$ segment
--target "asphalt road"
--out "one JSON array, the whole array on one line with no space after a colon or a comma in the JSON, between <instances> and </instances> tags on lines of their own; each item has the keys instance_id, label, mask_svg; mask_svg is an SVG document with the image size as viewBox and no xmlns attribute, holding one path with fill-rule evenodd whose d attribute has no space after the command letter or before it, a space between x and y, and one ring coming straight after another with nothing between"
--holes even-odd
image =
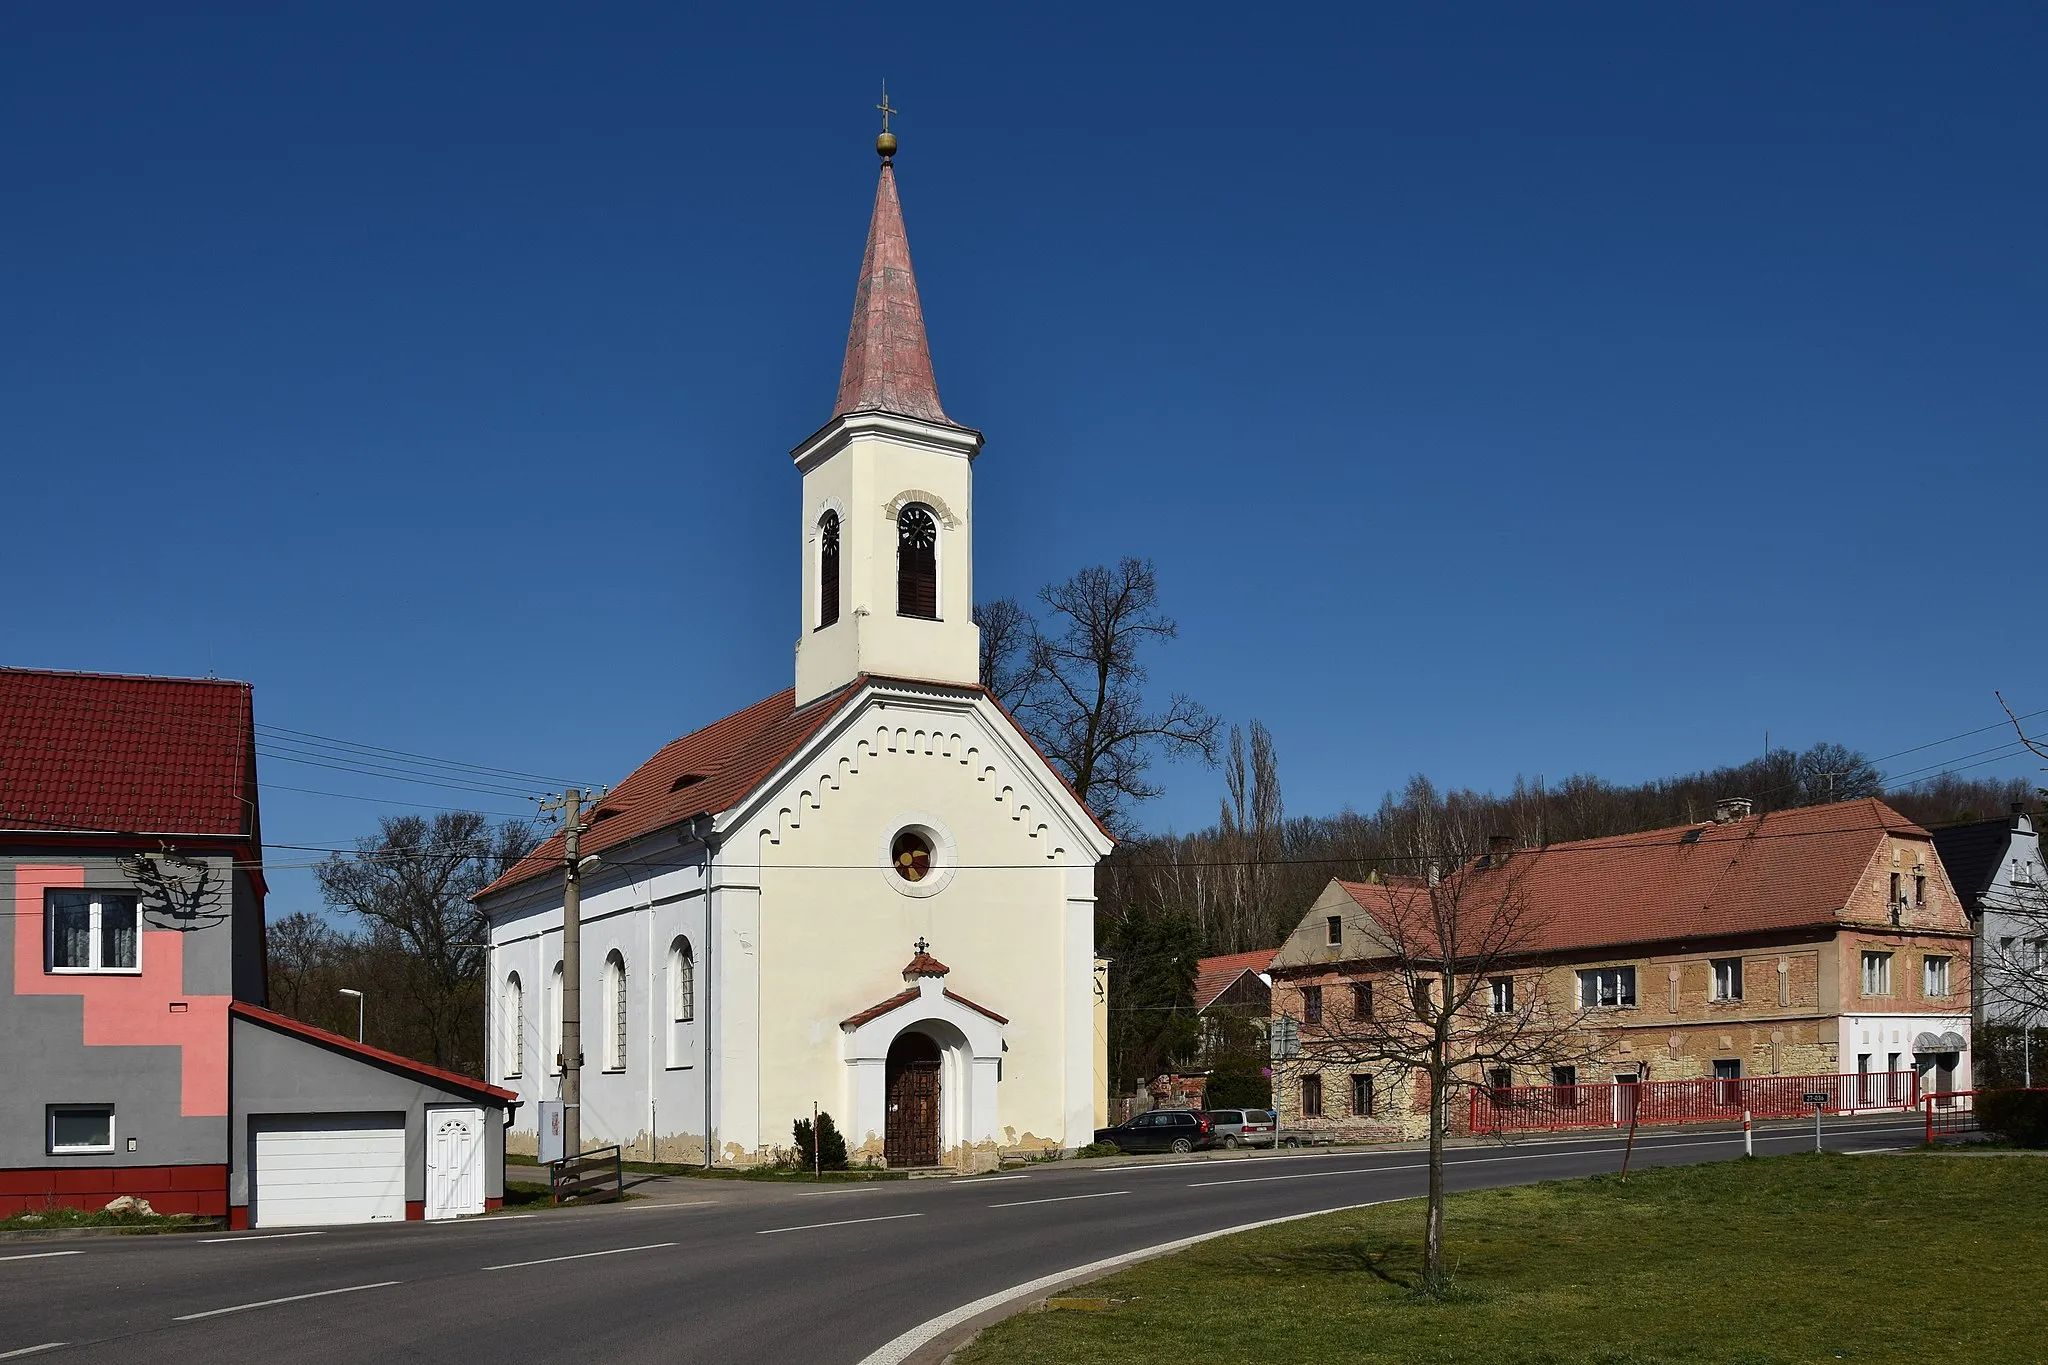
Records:
<instances>
[{"instance_id":1,"label":"asphalt road","mask_svg":"<svg viewBox=\"0 0 2048 1365\"><path fill-rule=\"evenodd\" d=\"M431 1224L392 1224L291 1234L263 1233L0 1242L0 1357L131 1362L356 1361L371 1359L749 1362L854 1362L924 1320L1013 1285L1126 1251L1266 1218L1419 1195L1425 1184L1421 1152L1352 1149L1066 1164L995 1176L822 1188L681 1179L655 1181L643 1202ZM1448 1155L1448 1181L1455 1190L1617 1170L1621 1139L1604 1135L1457 1148ZM1637 1135L1639 1167L1726 1159L1742 1153L1740 1133L1660 1130ZM1915 1145L1922 1129L1907 1116L1828 1121L1827 1146L1848 1152ZM1794 1124L1758 1130L1759 1155L1810 1148L1812 1128Z\"/></svg>"}]
</instances>

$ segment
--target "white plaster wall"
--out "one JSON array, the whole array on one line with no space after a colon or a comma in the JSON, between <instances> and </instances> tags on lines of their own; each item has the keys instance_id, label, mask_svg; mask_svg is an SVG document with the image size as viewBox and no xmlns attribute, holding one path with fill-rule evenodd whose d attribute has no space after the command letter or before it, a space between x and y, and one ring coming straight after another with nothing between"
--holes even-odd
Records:
<instances>
[{"instance_id":1,"label":"white plaster wall","mask_svg":"<svg viewBox=\"0 0 2048 1365\"><path fill-rule=\"evenodd\" d=\"M759 855L759 1136L764 1145L788 1145L790 1123L818 1102L840 1119L854 1113L855 1072L842 1057L839 1022L905 988L900 974L920 937L951 970L946 986L1008 1018L992 1139L1004 1146L1087 1142L1094 1118L1092 886L1098 832L1078 833L1044 784L1051 779L1035 756L1022 763L993 727L1006 725L985 700L884 698L872 693L748 823ZM950 837L953 871L940 892L921 897L902 894L888 865L888 841L904 823L933 823ZM850 1148L881 1140L881 1133L847 1132Z\"/></svg>"},{"instance_id":2,"label":"white plaster wall","mask_svg":"<svg viewBox=\"0 0 2048 1365\"><path fill-rule=\"evenodd\" d=\"M667 849L633 846L608 855L585 877L582 910L583 1135L586 1145L637 1144L646 1156L650 1138L659 1138L661 1159L698 1160L705 1127L704 1028L708 1016L705 907L700 850L680 847L671 833L658 839ZM560 885L544 879L517 889L504 902L490 906L492 954L490 1016L492 1081L516 1092L522 1101L507 1138L517 1150L530 1151L537 1129L537 1100L559 1098L561 1075L552 1065L549 995L553 968L563 958ZM678 935L688 936L697 957L696 1021L682 1030L679 1050L669 1048L669 946ZM627 967L628 1031L626 1066L620 1071L604 1070L610 1017L604 987L604 960L616 948ZM508 1075L503 1035L509 1027L505 988L509 973L516 970L523 986L524 1042L517 1076Z\"/></svg>"},{"instance_id":3,"label":"white plaster wall","mask_svg":"<svg viewBox=\"0 0 2048 1365\"><path fill-rule=\"evenodd\" d=\"M847 418L834 433L798 452L803 473L802 519L802 604L796 666L797 702L803 704L865 674L973 685L978 679L978 630L972 622L972 454L980 441L950 430L888 418L879 425ZM896 615L897 526L891 507L905 496L931 504L939 515L939 621L905 618ZM817 521L828 507L841 515L842 612L836 625L816 630L818 593Z\"/></svg>"},{"instance_id":4,"label":"white plaster wall","mask_svg":"<svg viewBox=\"0 0 2048 1365\"><path fill-rule=\"evenodd\" d=\"M1968 1044L1972 1039L1971 1022L1966 1011L1952 1014L1909 1013L1868 1014L1844 1014L1839 1021L1838 1071L1844 1075L1857 1074L1859 1055L1871 1055L1873 1071L1887 1071L1891 1054L1900 1054L1900 1070L1917 1070L1917 1060L1912 1042L1921 1033L1958 1032ZM1971 1089L1972 1053L1968 1046L1958 1054L1955 1090ZM1931 1088L1931 1077L1923 1077L1923 1088Z\"/></svg>"}]
</instances>

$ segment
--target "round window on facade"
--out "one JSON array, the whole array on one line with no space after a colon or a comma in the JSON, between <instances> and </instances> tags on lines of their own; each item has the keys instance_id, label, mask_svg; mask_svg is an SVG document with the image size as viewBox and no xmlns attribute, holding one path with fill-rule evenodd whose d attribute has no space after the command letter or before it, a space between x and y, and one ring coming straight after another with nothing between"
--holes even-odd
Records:
<instances>
[{"instance_id":1,"label":"round window on facade","mask_svg":"<svg viewBox=\"0 0 2048 1365\"><path fill-rule=\"evenodd\" d=\"M892 844L891 855L895 874L904 881L915 884L924 882L932 875L934 868L934 849L931 841L923 832L913 829L906 829L897 834Z\"/></svg>"}]
</instances>

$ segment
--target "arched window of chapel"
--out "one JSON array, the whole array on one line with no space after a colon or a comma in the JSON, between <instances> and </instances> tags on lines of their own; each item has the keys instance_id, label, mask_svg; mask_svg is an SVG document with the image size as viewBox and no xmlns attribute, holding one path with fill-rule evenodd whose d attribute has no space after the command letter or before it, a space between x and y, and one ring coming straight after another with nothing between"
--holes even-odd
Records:
<instances>
[{"instance_id":1,"label":"arched window of chapel","mask_svg":"<svg viewBox=\"0 0 2048 1365\"><path fill-rule=\"evenodd\" d=\"M827 510L818 521L818 589L817 626L821 629L835 624L840 615L840 518L836 512Z\"/></svg>"},{"instance_id":2,"label":"arched window of chapel","mask_svg":"<svg viewBox=\"0 0 2048 1365\"><path fill-rule=\"evenodd\" d=\"M938 522L931 508L912 502L898 511L898 615L928 619L938 619Z\"/></svg>"}]
</instances>

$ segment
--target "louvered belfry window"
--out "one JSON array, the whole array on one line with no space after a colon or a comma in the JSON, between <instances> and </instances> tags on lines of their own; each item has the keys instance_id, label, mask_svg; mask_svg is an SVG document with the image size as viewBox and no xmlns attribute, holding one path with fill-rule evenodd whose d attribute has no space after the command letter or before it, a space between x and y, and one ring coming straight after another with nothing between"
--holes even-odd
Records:
<instances>
[{"instance_id":1,"label":"louvered belfry window","mask_svg":"<svg viewBox=\"0 0 2048 1365\"><path fill-rule=\"evenodd\" d=\"M840 521L836 512L826 511L819 521L819 595L818 628L835 625L840 613Z\"/></svg>"},{"instance_id":2,"label":"louvered belfry window","mask_svg":"<svg viewBox=\"0 0 2048 1365\"><path fill-rule=\"evenodd\" d=\"M912 503L899 511L898 615L930 619L937 619L937 522L930 508Z\"/></svg>"}]
</instances>

